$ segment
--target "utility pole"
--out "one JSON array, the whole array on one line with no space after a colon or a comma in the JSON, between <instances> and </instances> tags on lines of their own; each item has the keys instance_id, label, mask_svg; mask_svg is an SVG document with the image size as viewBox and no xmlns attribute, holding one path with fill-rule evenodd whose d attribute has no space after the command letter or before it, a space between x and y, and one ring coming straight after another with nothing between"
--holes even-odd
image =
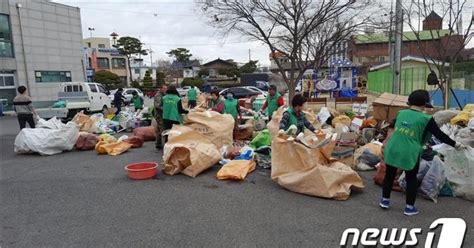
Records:
<instances>
[{"instance_id":1,"label":"utility pole","mask_svg":"<svg viewBox=\"0 0 474 248\"><path fill-rule=\"evenodd\" d=\"M88 27L88 29L90 33L90 37L92 37L92 31L95 31L95 28L91 27Z\"/></svg>"},{"instance_id":2,"label":"utility pole","mask_svg":"<svg viewBox=\"0 0 474 248\"><path fill-rule=\"evenodd\" d=\"M251 60L251 49L247 50L249 51L249 63Z\"/></svg>"},{"instance_id":3,"label":"utility pole","mask_svg":"<svg viewBox=\"0 0 474 248\"><path fill-rule=\"evenodd\" d=\"M400 94L401 74L401 53L403 30L403 18L402 1L400 0L396 0L395 17L395 41L393 69L393 87L392 94Z\"/></svg>"},{"instance_id":4,"label":"utility pole","mask_svg":"<svg viewBox=\"0 0 474 248\"><path fill-rule=\"evenodd\" d=\"M153 51L151 47L151 44L150 46L149 52L150 56L150 66L153 66L153 62L152 55Z\"/></svg>"}]
</instances>

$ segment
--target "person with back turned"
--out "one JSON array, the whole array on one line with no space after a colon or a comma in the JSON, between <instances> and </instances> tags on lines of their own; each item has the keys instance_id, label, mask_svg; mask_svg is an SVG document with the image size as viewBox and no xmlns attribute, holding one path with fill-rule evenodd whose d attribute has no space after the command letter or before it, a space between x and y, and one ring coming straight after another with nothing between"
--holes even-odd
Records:
<instances>
[{"instance_id":1,"label":"person with back turned","mask_svg":"<svg viewBox=\"0 0 474 248\"><path fill-rule=\"evenodd\" d=\"M25 128L27 123L29 124L30 128L35 128L35 123L34 116L37 116L36 112L32 104L32 100L31 99L27 94L27 88L24 86L18 86L17 90L19 94L14 98L13 103L14 111L16 112L19 123L21 129Z\"/></svg>"},{"instance_id":2,"label":"person with back turned","mask_svg":"<svg viewBox=\"0 0 474 248\"><path fill-rule=\"evenodd\" d=\"M162 105L163 113L162 111L163 125L165 130L171 129L174 124L178 125L182 123L182 118L181 114L186 114L189 112L183 108L181 99L177 90L175 86L170 86L168 90L166 95L162 99Z\"/></svg>"},{"instance_id":3,"label":"person with back turned","mask_svg":"<svg viewBox=\"0 0 474 248\"><path fill-rule=\"evenodd\" d=\"M386 173L384 178L382 199L379 204L382 209L388 209L390 204L390 197L394 180L398 169L405 171L407 185L406 194L406 206L404 210L404 215L408 216L417 215L419 212L415 205L418 184L417 177L421 154L423 145L430 139L431 134L442 142L458 149L464 148L463 144L456 142L440 130L434 119L431 116L424 113L425 107L431 107L429 93L425 90L416 90L409 95L408 101L409 109L399 111L396 118L393 133L390 139L384 147L384 161L386 165Z\"/></svg>"}]
</instances>

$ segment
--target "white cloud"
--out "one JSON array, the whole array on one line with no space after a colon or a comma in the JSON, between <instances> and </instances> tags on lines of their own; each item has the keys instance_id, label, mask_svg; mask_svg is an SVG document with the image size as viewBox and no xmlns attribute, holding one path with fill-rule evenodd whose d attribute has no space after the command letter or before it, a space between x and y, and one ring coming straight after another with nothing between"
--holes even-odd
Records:
<instances>
[{"instance_id":1,"label":"white cloud","mask_svg":"<svg viewBox=\"0 0 474 248\"><path fill-rule=\"evenodd\" d=\"M250 48L251 52L251 58L258 61L263 65L269 65L269 51L267 47L257 42L249 42L244 38L236 36L224 38L213 28L206 23L207 19L199 10L193 0L181 1L135 0L102 1L88 0L54 0L60 3L78 7L81 9L83 37L90 37L88 27L92 27L96 30L91 34L95 37L107 37L114 31L121 36L127 36L140 37L147 49L151 46L153 52L153 60L160 59L169 59L165 52L178 47L188 48L195 57L208 61L218 58L227 59L233 59L238 62L248 62ZM150 59L145 57L145 62L149 63Z\"/></svg>"}]
</instances>

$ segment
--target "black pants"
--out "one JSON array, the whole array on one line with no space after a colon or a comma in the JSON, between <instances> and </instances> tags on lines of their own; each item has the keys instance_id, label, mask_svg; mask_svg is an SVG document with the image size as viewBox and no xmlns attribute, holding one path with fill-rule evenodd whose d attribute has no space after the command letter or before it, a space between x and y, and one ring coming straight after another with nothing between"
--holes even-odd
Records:
<instances>
[{"instance_id":1,"label":"black pants","mask_svg":"<svg viewBox=\"0 0 474 248\"><path fill-rule=\"evenodd\" d=\"M31 128L35 128L35 122L33 116L33 114L19 114L17 115L20 127L20 129L22 129L26 127L26 123L28 123L30 127Z\"/></svg>"},{"instance_id":2,"label":"black pants","mask_svg":"<svg viewBox=\"0 0 474 248\"><path fill-rule=\"evenodd\" d=\"M418 185L417 176L419 169L419 162L417 162L415 168L409 171L405 171L406 181L407 186L406 193L406 204L411 205L415 204ZM397 168L386 164L386 173L384 178L383 191L383 198L390 198L390 196L395 178L396 178Z\"/></svg>"},{"instance_id":3,"label":"black pants","mask_svg":"<svg viewBox=\"0 0 474 248\"><path fill-rule=\"evenodd\" d=\"M116 109L117 109L115 113L115 115L118 115L121 111L121 103L120 103L116 105L115 104Z\"/></svg>"},{"instance_id":4,"label":"black pants","mask_svg":"<svg viewBox=\"0 0 474 248\"><path fill-rule=\"evenodd\" d=\"M180 122L169 120L163 119L163 125L164 131L171 129L172 129L173 124L175 124L179 125L180 123ZM165 137L165 143L169 140L167 139L169 138Z\"/></svg>"},{"instance_id":5,"label":"black pants","mask_svg":"<svg viewBox=\"0 0 474 248\"><path fill-rule=\"evenodd\" d=\"M191 109L195 107L196 107L197 102L195 101L197 100L189 100L188 105L189 109Z\"/></svg>"}]
</instances>

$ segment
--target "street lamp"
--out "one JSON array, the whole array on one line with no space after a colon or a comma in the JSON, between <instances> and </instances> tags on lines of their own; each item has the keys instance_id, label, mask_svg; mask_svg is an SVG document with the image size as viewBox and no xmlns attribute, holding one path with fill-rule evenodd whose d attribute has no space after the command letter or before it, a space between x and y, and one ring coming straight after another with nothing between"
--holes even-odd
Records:
<instances>
[{"instance_id":1,"label":"street lamp","mask_svg":"<svg viewBox=\"0 0 474 248\"><path fill-rule=\"evenodd\" d=\"M89 32L90 30L90 37L92 37L92 31L95 31L95 28L89 27L88 28Z\"/></svg>"}]
</instances>

